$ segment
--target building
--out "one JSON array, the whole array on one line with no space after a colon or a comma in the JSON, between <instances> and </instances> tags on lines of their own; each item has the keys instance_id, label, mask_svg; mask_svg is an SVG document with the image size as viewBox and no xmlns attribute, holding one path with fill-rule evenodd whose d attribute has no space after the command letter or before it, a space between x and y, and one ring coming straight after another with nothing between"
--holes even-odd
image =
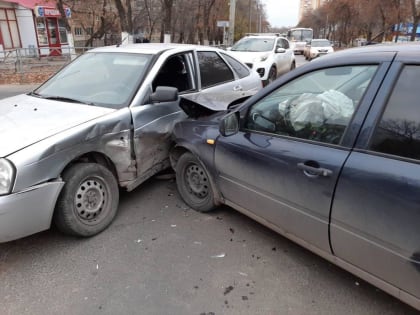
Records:
<instances>
[{"instance_id":1,"label":"building","mask_svg":"<svg viewBox=\"0 0 420 315\"><path fill-rule=\"evenodd\" d=\"M55 0L0 0L0 57L9 54L17 53L18 49L21 55L38 56L60 55L64 53L70 53L70 47L73 47L73 39L72 34L68 32L65 26L65 22L56 6ZM70 8L65 8L66 19L71 18L71 12Z\"/></svg>"},{"instance_id":2,"label":"building","mask_svg":"<svg viewBox=\"0 0 420 315\"><path fill-rule=\"evenodd\" d=\"M310 13L314 10L318 9L326 0L300 0L299 13L299 20L301 20L305 15Z\"/></svg>"}]
</instances>

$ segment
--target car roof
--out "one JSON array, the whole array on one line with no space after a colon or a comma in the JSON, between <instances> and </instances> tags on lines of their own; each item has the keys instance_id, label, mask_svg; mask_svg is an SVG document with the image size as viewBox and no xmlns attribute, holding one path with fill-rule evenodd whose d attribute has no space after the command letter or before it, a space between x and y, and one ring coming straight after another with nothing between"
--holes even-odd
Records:
<instances>
[{"instance_id":1,"label":"car roof","mask_svg":"<svg viewBox=\"0 0 420 315\"><path fill-rule=\"evenodd\" d=\"M420 44L392 44L381 44L358 47L351 48L337 51L332 54L328 54L321 58L316 59L310 63L315 63L317 64L324 63L332 64L335 60L342 59L350 61L352 60L356 61L359 60L366 61L370 60L374 60L376 55L377 60L379 60L384 56L389 56L398 56L398 58L402 58L406 57L412 59L420 61Z\"/></svg>"},{"instance_id":2,"label":"car roof","mask_svg":"<svg viewBox=\"0 0 420 315\"><path fill-rule=\"evenodd\" d=\"M140 43L136 44L130 44L107 46L95 48L88 52L114 52L137 53L150 54L155 55L165 51L172 50L177 50L181 51L190 50L207 50L220 51L222 50L214 47L199 45L183 44L171 43Z\"/></svg>"},{"instance_id":3,"label":"car roof","mask_svg":"<svg viewBox=\"0 0 420 315\"><path fill-rule=\"evenodd\" d=\"M283 35L282 37L279 33L248 33L243 37L240 39L247 38L281 38L286 39Z\"/></svg>"}]
</instances>

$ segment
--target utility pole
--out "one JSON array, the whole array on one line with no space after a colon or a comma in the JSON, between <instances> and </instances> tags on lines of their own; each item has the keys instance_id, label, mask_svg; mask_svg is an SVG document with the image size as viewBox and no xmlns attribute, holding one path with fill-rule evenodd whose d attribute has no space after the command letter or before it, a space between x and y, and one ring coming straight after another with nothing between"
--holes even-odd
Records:
<instances>
[{"instance_id":1,"label":"utility pole","mask_svg":"<svg viewBox=\"0 0 420 315\"><path fill-rule=\"evenodd\" d=\"M251 21L252 23L251 16L251 0L249 0L249 22L248 29L248 33L251 33Z\"/></svg>"},{"instance_id":2,"label":"utility pole","mask_svg":"<svg viewBox=\"0 0 420 315\"><path fill-rule=\"evenodd\" d=\"M235 16L236 0L230 0L230 5L229 24L229 40L228 45L231 46L233 45L234 41L234 32L235 20Z\"/></svg>"}]
</instances>

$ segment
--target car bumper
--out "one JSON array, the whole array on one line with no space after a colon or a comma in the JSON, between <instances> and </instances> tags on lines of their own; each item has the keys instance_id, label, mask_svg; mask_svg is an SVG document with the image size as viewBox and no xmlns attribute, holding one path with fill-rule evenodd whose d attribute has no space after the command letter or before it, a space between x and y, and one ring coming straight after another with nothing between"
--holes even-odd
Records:
<instances>
[{"instance_id":1,"label":"car bumper","mask_svg":"<svg viewBox=\"0 0 420 315\"><path fill-rule=\"evenodd\" d=\"M318 53L314 53L310 54L310 56L312 59L323 56L328 54L328 52L316 52Z\"/></svg>"},{"instance_id":2,"label":"car bumper","mask_svg":"<svg viewBox=\"0 0 420 315\"><path fill-rule=\"evenodd\" d=\"M27 236L50 228L52 216L57 198L64 183L59 181L45 183L31 187L24 191L4 196L0 196L0 242L6 242Z\"/></svg>"}]
</instances>

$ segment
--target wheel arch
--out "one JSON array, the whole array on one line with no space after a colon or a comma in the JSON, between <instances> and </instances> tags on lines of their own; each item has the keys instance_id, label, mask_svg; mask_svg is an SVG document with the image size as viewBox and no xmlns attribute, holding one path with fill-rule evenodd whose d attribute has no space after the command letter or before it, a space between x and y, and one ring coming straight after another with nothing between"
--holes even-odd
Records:
<instances>
[{"instance_id":1,"label":"wheel arch","mask_svg":"<svg viewBox=\"0 0 420 315\"><path fill-rule=\"evenodd\" d=\"M214 200L216 205L220 205L220 204L224 203L224 198L217 186L212 172L208 168L196 152L192 146L185 145L181 144L177 144L171 149L170 156L171 167L175 170L178 161L181 156L186 153L190 153L194 155L201 164L207 173L214 193Z\"/></svg>"},{"instance_id":2,"label":"wheel arch","mask_svg":"<svg viewBox=\"0 0 420 315\"><path fill-rule=\"evenodd\" d=\"M78 163L94 163L99 164L110 170L118 182L119 182L118 178L119 179L117 170L114 163L113 162L108 156L103 153L95 151L91 152L87 152L83 154L76 157L66 164L61 173L65 172L67 169Z\"/></svg>"}]
</instances>

